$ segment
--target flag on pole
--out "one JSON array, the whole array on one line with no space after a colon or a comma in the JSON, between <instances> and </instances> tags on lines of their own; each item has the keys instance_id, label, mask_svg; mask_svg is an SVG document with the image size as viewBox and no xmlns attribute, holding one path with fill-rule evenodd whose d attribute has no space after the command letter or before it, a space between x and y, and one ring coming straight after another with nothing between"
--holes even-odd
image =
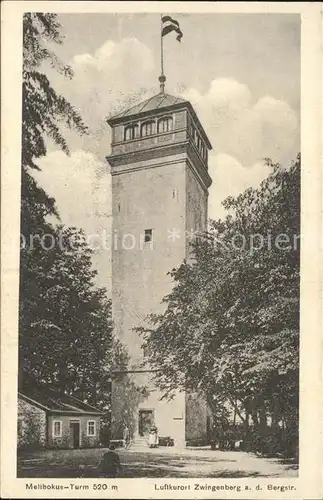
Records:
<instances>
[{"instance_id":1,"label":"flag on pole","mask_svg":"<svg viewBox=\"0 0 323 500\"><path fill-rule=\"evenodd\" d=\"M182 31L180 29L179 23L171 17L169 16L162 16L162 37L166 35L172 31L176 31L177 35L176 39L180 42L183 35Z\"/></svg>"}]
</instances>

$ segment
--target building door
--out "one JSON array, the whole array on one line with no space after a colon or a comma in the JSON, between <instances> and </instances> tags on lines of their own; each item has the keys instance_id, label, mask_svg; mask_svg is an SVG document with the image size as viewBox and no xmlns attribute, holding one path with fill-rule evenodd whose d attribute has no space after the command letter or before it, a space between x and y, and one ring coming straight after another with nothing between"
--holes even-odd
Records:
<instances>
[{"instance_id":1,"label":"building door","mask_svg":"<svg viewBox=\"0 0 323 500\"><path fill-rule=\"evenodd\" d=\"M74 448L79 448L80 444L80 423L71 421L70 424L70 439L71 447Z\"/></svg>"},{"instance_id":2,"label":"building door","mask_svg":"<svg viewBox=\"0 0 323 500\"><path fill-rule=\"evenodd\" d=\"M154 424L154 417L153 410L139 410L139 435L142 436L149 434L150 429Z\"/></svg>"}]
</instances>

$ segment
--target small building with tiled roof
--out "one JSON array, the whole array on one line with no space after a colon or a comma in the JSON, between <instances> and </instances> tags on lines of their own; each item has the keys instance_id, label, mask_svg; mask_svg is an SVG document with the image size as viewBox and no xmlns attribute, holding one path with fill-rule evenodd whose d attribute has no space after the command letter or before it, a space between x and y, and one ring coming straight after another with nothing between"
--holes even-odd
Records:
<instances>
[{"instance_id":1,"label":"small building with tiled roof","mask_svg":"<svg viewBox=\"0 0 323 500\"><path fill-rule=\"evenodd\" d=\"M100 418L104 415L98 409L68 394L59 392L47 386L40 384L31 384L18 391L18 448L85 448L98 447L100 440Z\"/></svg>"}]
</instances>

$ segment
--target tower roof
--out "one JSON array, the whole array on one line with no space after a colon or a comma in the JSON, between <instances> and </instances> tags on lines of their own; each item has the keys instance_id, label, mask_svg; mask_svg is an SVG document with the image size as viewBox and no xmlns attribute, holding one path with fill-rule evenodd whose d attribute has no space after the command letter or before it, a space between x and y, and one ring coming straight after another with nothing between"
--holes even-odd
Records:
<instances>
[{"instance_id":1,"label":"tower roof","mask_svg":"<svg viewBox=\"0 0 323 500\"><path fill-rule=\"evenodd\" d=\"M158 93L160 94L155 95L136 105L131 107L116 115L112 117L112 119L130 116L135 115L149 111L163 108L171 106L182 103L186 103L188 102L182 99L163 92Z\"/></svg>"},{"instance_id":2,"label":"tower roof","mask_svg":"<svg viewBox=\"0 0 323 500\"><path fill-rule=\"evenodd\" d=\"M140 117L153 115L157 111L161 110L170 111L184 107L189 110L209 149L212 149L212 146L190 102L181 98L173 96L163 92L161 92L149 98L140 103L129 108L114 116L106 120L112 126L125 122L131 117L131 119L140 115Z\"/></svg>"}]
</instances>

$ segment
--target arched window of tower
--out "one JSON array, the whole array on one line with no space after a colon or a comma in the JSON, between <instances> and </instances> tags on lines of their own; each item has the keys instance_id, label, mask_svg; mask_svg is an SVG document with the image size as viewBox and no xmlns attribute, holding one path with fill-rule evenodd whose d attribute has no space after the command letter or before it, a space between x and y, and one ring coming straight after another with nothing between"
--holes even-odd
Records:
<instances>
[{"instance_id":1,"label":"arched window of tower","mask_svg":"<svg viewBox=\"0 0 323 500\"><path fill-rule=\"evenodd\" d=\"M138 135L138 125L134 124L135 125L130 125L126 127L125 126L124 136L124 140L131 140L135 139Z\"/></svg>"},{"instance_id":2,"label":"arched window of tower","mask_svg":"<svg viewBox=\"0 0 323 500\"><path fill-rule=\"evenodd\" d=\"M141 127L141 136L144 137L151 135L153 135L155 132L155 121L150 120L152 121L147 121L142 124Z\"/></svg>"},{"instance_id":3,"label":"arched window of tower","mask_svg":"<svg viewBox=\"0 0 323 500\"><path fill-rule=\"evenodd\" d=\"M173 120L171 116L166 116L168 117L163 117L158 120L158 133L165 133L171 131L173 127Z\"/></svg>"},{"instance_id":4,"label":"arched window of tower","mask_svg":"<svg viewBox=\"0 0 323 500\"><path fill-rule=\"evenodd\" d=\"M201 143L201 155L203 159L204 161L205 159L205 147L203 143Z\"/></svg>"}]
</instances>

